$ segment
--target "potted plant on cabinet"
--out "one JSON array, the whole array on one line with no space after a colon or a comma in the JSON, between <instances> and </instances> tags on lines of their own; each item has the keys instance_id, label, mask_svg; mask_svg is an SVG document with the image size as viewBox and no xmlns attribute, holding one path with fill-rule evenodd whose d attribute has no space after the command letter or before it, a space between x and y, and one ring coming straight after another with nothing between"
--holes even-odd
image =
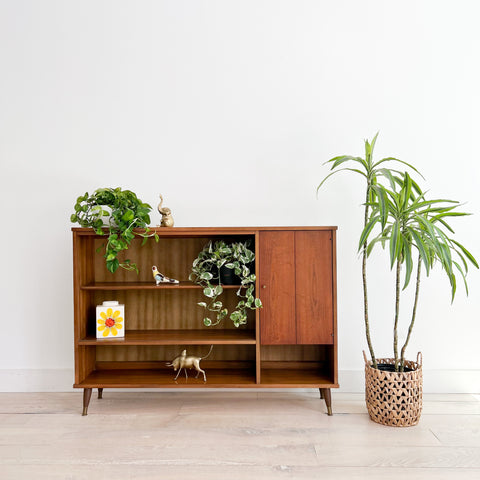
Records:
<instances>
[{"instance_id":1,"label":"potted plant on cabinet","mask_svg":"<svg viewBox=\"0 0 480 480\"><path fill-rule=\"evenodd\" d=\"M228 310L218 298L223 292L222 284L231 284L236 281L239 286L236 292L239 300L234 311L230 314L230 318L236 327L247 323L247 309L254 310L262 306L260 299L254 297L254 292L256 277L251 271L251 266L255 258L254 252L248 248L248 242L233 242L228 244L222 240L214 242L210 241L202 250L194 261L189 279L203 287L203 293L208 298L207 302L201 302L197 304L206 310L207 315L204 319L204 326L213 326L218 324L228 316ZM211 319L208 312L214 313L215 319ZM230 274L231 272L236 276L236 280Z\"/></svg>"},{"instance_id":2,"label":"potted plant on cabinet","mask_svg":"<svg viewBox=\"0 0 480 480\"><path fill-rule=\"evenodd\" d=\"M386 162L401 162L416 171L411 165L390 157L374 163L372 157L376 136L372 142L365 141L366 158L344 156L331 159L333 172L325 178L319 186L331 175L342 170L348 170L363 175L367 181L365 204L364 227L359 240L359 249L362 253L362 269L365 331L371 360L365 358L366 402L370 418L379 423L396 426L410 426L418 423L422 406L422 368L419 354L416 362L406 360L405 355L415 322L423 268L427 276L436 263L441 265L450 282L453 300L456 290L456 273L462 277L467 288L466 277L469 262L478 268L476 260L467 249L453 238L454 233L447 221L448 217L464 216L468 214L456 211L459 202L448 200L428 200L418 185L408 173L383 167ZM377 244L389 249L389 268L395 268L395 298L393 328L393 358L376 358L371 340L368 307L366 265L369 256ZM404 291L408 286L415 269L415 291L408 331L400 352L398 333L402 282ZM347 162L355 162L357 168L338 167Z\"/></svg>"},{"instance_id":3,"label":"potted plant on cabinet","mask_svg":"<svg viewBox=\"0 0 480 480\"><path fill-rule=\"evenodd\" d=\"M158 242L158 237L156 233L151 234L148 225L150 221L149 213L151 210L151 206L141 201L133 191L116 188L102 188L95 190L92 195L86 193L78 198L74 207L75 211L70 218L72 223L78 222L82 227L92 227L98 235L105 235L104 227L108 228L108 238L103 247L105 251L106 267L113 274L119 267L128 270L138 271L137 265L129 259L119 262L118 255L121 251L127 250L133 238L139 236L144 238L143 245L151 235ZM143 233L135 232L137 228L144 229Z\"/></svg>"}]
</instances>

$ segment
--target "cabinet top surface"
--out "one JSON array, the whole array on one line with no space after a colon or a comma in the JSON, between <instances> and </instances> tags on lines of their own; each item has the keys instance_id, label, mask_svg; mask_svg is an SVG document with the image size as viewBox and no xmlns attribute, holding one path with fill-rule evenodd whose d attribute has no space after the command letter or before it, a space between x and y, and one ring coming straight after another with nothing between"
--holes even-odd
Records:
<instances>
[{"instance_id":1,"label":"cabinet top surface","mask_svg":"<svg viewBox=\"0 0 480 480\"><path fill-rule=\"evenodd\" d=\"M320 231L324 230L329 231L338 229L338 226L257 226L255 227L149 227L151 232L155 232L158 234L168 235L183 234L236 234L242 233L247 234L254 234L261 231ZM95 231L91 228L72 227L72 232L84 235L96 235ZM143 229L134 229L139 232L143 232ZM104 229L106 233L109 229Z\"/></svg>"}]
</instances>

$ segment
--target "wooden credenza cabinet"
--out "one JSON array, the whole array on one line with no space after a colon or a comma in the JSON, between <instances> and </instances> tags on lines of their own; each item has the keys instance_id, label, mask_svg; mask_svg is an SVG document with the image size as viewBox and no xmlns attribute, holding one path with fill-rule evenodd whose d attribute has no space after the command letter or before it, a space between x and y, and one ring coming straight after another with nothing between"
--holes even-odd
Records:
<instances>
[{"instance_id":1,"label":"wooden credenza cabinet","mask_svg":"<svg viewBox=\"0 0 480 480\"><path fill-rule=\"evenodd\" d=\"M118 271L113 275L106 270L103 257L94 251L106 240L90 229L73 228L74 286L75 387L84 389L84 413L86 415L93 387L98 388L100 399L104 388L318 388L331 415L331 388L338 388L337 367L336 296L336 227L174 227L154 229L161 239L157 244L152 240L141 246L141 239L135 239L127 253L139 266L141 273ZM249 313L247 324L236 329L228 318L220 326L203 327L203 311L196 303L203 300L202 289L187 280L193 261L208 240L248 240L255 252L256 294L263 301L263 308ZM116 300L125 305L125 338L97 339L95 333L95 307L105 300ZM165 365L186 348L187 353L201 356L207 353L210 345L214 345L212 354L200 364L206 372L208 379L181 376L175 381L175 372ZM180 281L177 285L155 285L151 275L151 265L157 265L161 272ZM224 286L224 304L232 308L236 302L236 286Z\"/></svg>"}]
</instances>

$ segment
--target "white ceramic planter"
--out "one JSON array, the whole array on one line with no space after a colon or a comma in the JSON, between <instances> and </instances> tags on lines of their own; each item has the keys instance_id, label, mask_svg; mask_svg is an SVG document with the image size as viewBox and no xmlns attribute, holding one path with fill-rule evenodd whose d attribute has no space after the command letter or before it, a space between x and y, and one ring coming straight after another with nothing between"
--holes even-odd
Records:
<instances>
[{"instance_id":1,"label":"white ceramic planter","mask_svg":"<svg viewBox=\"0 0 480 480\"><path fill-rule=\"evenodd\" d=\"M110 338L114 337L117 338L125 336L125 318L124 313L125 307L124 305L120 305L118 301L104 301L103 304L96 307L96 338Z\"/></svg>"}]
</instances>

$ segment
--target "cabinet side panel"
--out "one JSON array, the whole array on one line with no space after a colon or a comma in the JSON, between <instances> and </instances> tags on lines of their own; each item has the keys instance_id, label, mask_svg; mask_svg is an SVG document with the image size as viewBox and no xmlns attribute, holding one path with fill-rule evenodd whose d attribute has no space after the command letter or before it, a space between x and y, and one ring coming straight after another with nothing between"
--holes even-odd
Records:
<instances>
[{"instance_id":1,"label":"cabinet side panel","mask_svg":"<svg viewBox=\"0 0 480 480\"><path fill-rule=\"evenodd\" d=\"M295 236L296 282L296 304L297 344L332 344L334 339L333 281L332 231L296 231Z\"/></svg>"},{"instance_id":2,"label":"cabinet side panel","mask_svg":"<svg viewBox=\"0 0 480 480\"><path fill-rule=\"evenodd\" d=\"M89 293L81 290L81 285L93 281L93 257L94 253L93 244L93 239L86 236L80 235L74 232L73 237L73 269L74 277L73 281L74 287L74 331L75 365L75 383L77 384L84 380L89 373L94 369L95 361L95 347L82 347L78 345L78 341L86 336L87 332L89 301Z\"/></svg>"},{"instance_id":3,"label":"cabinet side panel","mask_svg":"<svg viewBox=\"0 0 480 480\"><path fill-rule=\"evenodd\" d=\"M259 233L259 267L260 289L258 293L263 303L263 307L260 312L260 321L261 345L296 344L295 309L295 273L294 250L295 239L293 231L269 231Z\"/></svg>"}]
</instances>

